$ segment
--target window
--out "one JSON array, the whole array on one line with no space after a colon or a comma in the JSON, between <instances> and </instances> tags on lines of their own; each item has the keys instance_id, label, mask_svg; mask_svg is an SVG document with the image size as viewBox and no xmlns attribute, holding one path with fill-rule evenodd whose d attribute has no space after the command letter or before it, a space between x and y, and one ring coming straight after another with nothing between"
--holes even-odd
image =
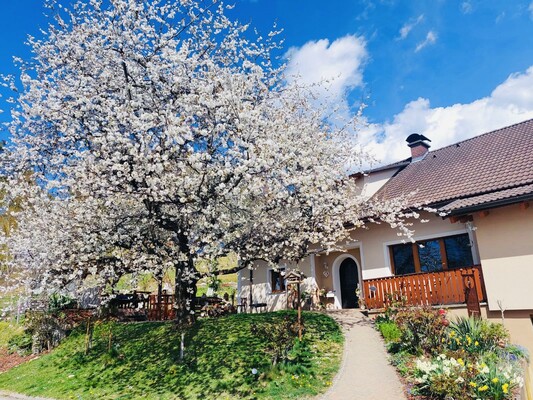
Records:
<instances>
[{"instance_id":1,"label":"window","mask_svg":"<svg viewBox=\"0 0 533 400\"><path fill-rule=\"evenodd\" d=\"M419 272L433 272L442 270L466 267L474 264L473 259L470 239L468 234L462 234L446 237L420 241L414 243L393 245L389 247L392 268L395 275L401 275Z\"/></svg>"},{"instance_id":2,"label":"window","mask_svg":"<svg viewBox=\"0 0 533 400\"><path fill-rule=\"evenodd\" d=\"M285 269L279 268L281 269L274 270L270 270L270 277L271 289L272 293L275 293L284 292L286 288L284 276L284 273Z\"/></svg>"},{"instance_id":3,"label":"window","mask_svg":"<svg viewBox=\"0 0 533 400\"><path fill-rule=\"evenodd\" d=\"M412 244L398 244L390 247L391 253L391 258L392 264L394 268L394 273L397 275L402 275L416 272L415 271L414 260L413 255Z\"/></svg>"}]
</instances>

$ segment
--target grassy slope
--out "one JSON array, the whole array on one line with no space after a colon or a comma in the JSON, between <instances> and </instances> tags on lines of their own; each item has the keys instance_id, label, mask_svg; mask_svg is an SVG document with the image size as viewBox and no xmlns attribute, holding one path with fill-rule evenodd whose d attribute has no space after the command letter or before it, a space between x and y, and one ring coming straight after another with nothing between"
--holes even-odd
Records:
<instances>
[{"instance_id":1,"label":"grassy slope","mask_svg":"<svg viewBox=\"0 0 533 400\"><path fill-rule=\"evenodd\" d=\"M179 333L169 323L103 324L95 329L93 350L88 356L84 355L84 335L82 330L75 332L52 353L20 366L0 375L0 388L29 394L59 398L93 399L122 399L145 398L172 399L235 399L300 398L316 394L326 389L339 366L342 343L342 337L338 325L326 315L305 312L306 336L310 341L315 353L311 366L304 370L299 370L294 366L272 370L269 365L269 356L264 353L264 343L250 332L250 323L263 323L279 320L284 313L240 314L214 320L201 320L186 333L187 356L183 362L179 361ZM110 327L113 332L113 341L116 351L108 352L107 347ZM251 368L257 368L261 373L255 377L251 373Z\"/></svg>"},{"instance_id":2,"label":"grassy slope","mask_svg":"<svg viewBox=\"0 0 533 400\"><path fill-rule=\"evenodd\" d=\"M23 329L21 325L18 325L14 323L10 323L6 321L0 321L0 348L7 348L9 339L14 336L18 334L22 333Z\"/></svg>"}]
</instances>

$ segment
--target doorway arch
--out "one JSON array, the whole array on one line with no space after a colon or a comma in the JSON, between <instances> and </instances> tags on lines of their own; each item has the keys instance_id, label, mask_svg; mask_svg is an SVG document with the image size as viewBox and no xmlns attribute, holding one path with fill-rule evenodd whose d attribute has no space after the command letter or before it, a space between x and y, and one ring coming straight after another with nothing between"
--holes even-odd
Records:
<instances>
[{"instance_id":1,"label":"doorway arch","mask_svg":"<svg viewBox=\"0 0 533 400\"><path fill-rule=\"evenodd\" d=\"M355 257L349 254L343 254L335 259L332 269L335 308L339 309L346 308L354 308L358 307L358 300L355 294L355 289L361 281L361 272L359 263ZM343 296L343 288L344 290L344 299Z\"/></svg>"}]
</instances>

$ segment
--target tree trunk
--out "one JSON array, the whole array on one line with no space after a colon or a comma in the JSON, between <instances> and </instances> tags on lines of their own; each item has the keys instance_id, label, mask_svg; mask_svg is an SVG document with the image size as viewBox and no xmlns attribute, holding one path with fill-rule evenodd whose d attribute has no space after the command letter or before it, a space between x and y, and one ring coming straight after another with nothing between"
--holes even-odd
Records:
<instances>
[{"instance_id":1,"label":"tree trunk","mask_svg":"<svg viewBox=\"0 0 533 400\"><path fill-rule=\"evenodd\" d=\"M176 322L179 324L192 324L195 320L195 309L198 275L195 269L192 257L189 257L187 261L181 261L176 264L175 293L174 297L176 313Z\"/></svg>"}]
</instances>

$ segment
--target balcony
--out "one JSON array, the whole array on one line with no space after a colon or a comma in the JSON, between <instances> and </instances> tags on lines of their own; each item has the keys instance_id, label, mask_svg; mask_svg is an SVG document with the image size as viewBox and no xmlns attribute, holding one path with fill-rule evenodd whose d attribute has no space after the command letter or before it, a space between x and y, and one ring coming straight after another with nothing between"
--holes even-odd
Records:
<instances>
[{"instance_id":1,"label":"balcony","mask_svg":"<svg viewBox=\"0 0 533 400\"><path fill-rule=\"evenodd\" d=\"M365 280L363 282L363 287L365 298L365 304L368 309L383 309L390 300L404 298L409 305L433 306L442 305L462 304L466 302L465 293L468 285L474 284L479 302L486 301L486 296L482 273L481 265L457 269L426 273L419 273Z\"/></svg>"}]
</instances>

